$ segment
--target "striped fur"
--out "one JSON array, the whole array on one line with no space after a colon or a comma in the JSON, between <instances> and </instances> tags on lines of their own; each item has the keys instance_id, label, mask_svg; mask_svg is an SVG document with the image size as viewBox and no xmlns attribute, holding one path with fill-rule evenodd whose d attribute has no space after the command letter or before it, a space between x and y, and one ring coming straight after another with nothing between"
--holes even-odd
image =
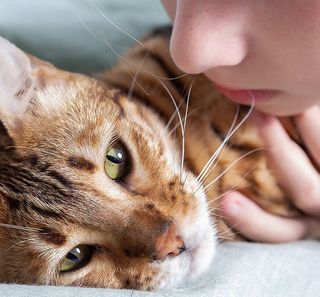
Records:
<instances>
[{"instance_id":1,"label":"striped fur","mask_svg":"<svg viewBox=\"0 0 320 297\"><path fill-rule=\"evenodd\" d=\"M0 261L0 281L7 282L73 285L98 287L131 288L149 290L173 287L186 280L194 278L207 269L212 259L217 241L215 229L226 236L235 238L233 231L227 227L219 215L219 197L230 188L236 187L270 212L288 216L295 213L267 166L263 151L258 151L237 162L240 157L261 146L258 136L249 122L244 124L231 139L202 185L196 177L226 137L237 107L215 92L211 84L202 76L184 76L172 63L168 49L170 28L155 32L126 54L122 62L93 79L79 74L66 73L31 57L32 74L34 90L28 90L28 107L23 109L25 114L17 119L14 114L9 115L0 109L2 123L0 127ZM120 184L107 178L103 168L107 146L116 138L120 139L129 151L131 162L129 175ZM176 258L157 261L153 258L156 238L171 221L176 223L186 243L187 251ZM76 245L89 244L96 250L86 267L70 273L58 273L57 268L62 258ZM182 134L176 115L170 125L165 126L176 111L172 97L183 114L186 109L189 87L193 80L185 135L185 165L181 171ZM233 167L224 173L208 190L203 189L233 163ZM240 112L239 122L247 112L244 107ZM16 50L10 45L13 55ZM19 58L24 58L19 50Z\"/></svg>"}]
</instances>

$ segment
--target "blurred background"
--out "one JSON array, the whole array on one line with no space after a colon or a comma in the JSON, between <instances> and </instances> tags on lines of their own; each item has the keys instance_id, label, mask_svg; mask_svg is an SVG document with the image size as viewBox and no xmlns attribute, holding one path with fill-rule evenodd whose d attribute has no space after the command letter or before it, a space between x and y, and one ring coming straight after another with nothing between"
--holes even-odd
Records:
<instances>
[{"instance_id":1,"label":"blurred background","mask_svg":"<svg viewBox=\"0 0 320 297\"><path fill-rule=\"evenodd\" d=\"M110 66L117 61L117 54L121 53L137 41L133 40L142 36L154 27L168 24L169 20L159 0L27 0L1 0L0 13L0 35L8 39L22 49L42 59L49 61L59 67L67 70L88 73L96 72Z\"/></svg>"}]
</instances>

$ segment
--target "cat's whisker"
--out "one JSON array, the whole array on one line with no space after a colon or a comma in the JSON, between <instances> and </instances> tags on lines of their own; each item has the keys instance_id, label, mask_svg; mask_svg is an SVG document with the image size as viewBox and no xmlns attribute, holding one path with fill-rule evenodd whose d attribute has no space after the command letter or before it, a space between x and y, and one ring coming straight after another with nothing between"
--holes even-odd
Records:
<instances>
[{"instance_id":1,"label":"cat's whisker","mask_svg":"<svg viewBox=\"0 0 320 297\"><path fill-rule=\"evenodd\" d=\"M219 158L215 160L213 164L211 166L210 171L205 175L207 176L200 181L199 182L200 184L196 190L197 191L194 191L193 195L195 195L201 187L205 186L205 183L210 176L210 175L219 163L219 162L223 157L225 153L226 149L228 149L227 143L221 151L219 155Z\"/></svg>"},{"instance_id":2,"label":"cat's whisker","mask_svg":"<svg viewBox=\"0 0 320 297\"><path fill-rule=\"evenodd\" d=\"M176 152L176 150L174 150L173 157L173 164L175 164ZM173 139L174 144L176 141L176 129L174 132ZM176 176L175 175L175 172L172 172L172 177Z\"/></svg>"},{"instance_id":3,"label":"cat's whisker","mask_svg":"<svg viewBox=\"0 0 320 297\"><path fill-rule=\"evenodd\" d=\"M165 131L168 131L168 129L171 124L175 118L177 114L177 113L176 109L172 114L167 123L165 127ZM183 105L183 101L181 100L178 106L179 111L182 105ZM176 128L180 125L179 124L174 127L175 128ZM169 130L171 131L174 129Z\"/></svg>"},{"instance_id":4,"label":"cat's whisker","mask_svg":"<svg viewBox=\"0 0 320 297\"><path fill-rule=\"evenodd\" d=\"M236 190L237 189L239 184L255 169L257 165L255 165L239 179L235 185L220 195L214 198L214 199L209 201L208 205L210 205L220 199L227 194L231 192Z\"/></svg>"},{"instance_id":5,"label":"cat's whisker","mask_svg":"<svg viewBox=\"0 0 320 297\"><path fill-rule=\"evenodd\" d=\"M199 107L195 109L189 113L189 117L193 114L201 109L200 105ZM188 171L185 176L184 180L182 184L184 186L190 173L190 171ZM197 158L198 158L200 154L194 159L197 160ZM194 79L193 82L191 83L194 83Z\"/></svg>"},{"instance_id":6,"label":"cat's whisker","mask_svg":"<svg viewBox=\"0 0 320 297\"><path fill-rule=\"evenodd\" d=\"M168 136L170 136L173 132L174 131L180 126L180 123L176 124L168 133ZM198 111L200 110L199 106L198 108L196 108L189 112L189 116L188 114L189 117L194 114ZM184 118L183 119L184 121Z\"/></svg>"},{"instance_id":7,"label":"cat's whisker","mask_svg":"<svg viewBox=\"0 0 320 297\"><path fill-rule=\"evenodd\" d=\"M193 80L190 85L187 97L186 109L185 114L183 126L182 139L182 153L181 160L180 177L180 185L181 183L181 179L184 165L185 151L185 138L186 126L188 114L189 104L191 96L191 92L194 82L194 80Z\"/></svg>"},{"instance_id":8,"label":"cat's whisker","mask_svg":"<svg viewBox=\"0 0 320 297\"><path fill-rule=\"evenodd\" d=\"M203 147L200 152L198 152L197 156L194 156L193 159L195 163L199 158L203 152L206 148ZM189 117L190 116L194 113L201 109L201 107L199 107L193 110L193 111L189 113ZM188 177L191 172L189 171L188 171L185 177L185 179L183 183L184 185ZM204 184L198 181L200 184L199 188L200 187Z\"/></svg>"},{"instance_id":9,"label":"cat's whisker","mask_svg":"<svg viewBox=\"0 0 320 297\"><path fill-rule=\"evenodd\" d=\"M237 105L237 108L236 113L231 126L228 132L227 133L225 138L218 148L214 153L209 159L202 170L199 174L197 178L200 182L203 179L207 172L210 167L222 150L225 145L232 136L235 131L236 131L238 126L241 127L238 125L234 130L234 127L238 118L240 109L239 105ZM239 123L242 124L242 122Z\"/></svg>"},{"instance_id":10,"label":"cat's whisker","mask_svg":"<svg viewBox=\"0 0 320 297\"><path fill-rule=\"evenodd\" d=\"M0 227L7 228L16 229L22 231L34 232L38 232L41 230L38 228L28 227L15 225L0 223Z\"/></svg>"},{"instance_id":11,"label":"cat's whisker","mask_svg":"<svg viewBox=\"0 0 320 297\"><path fill-rule=\"evenodd\" d=\"M30 149L30 147L24 146L10 145L12 146L6 146L4 149L6 150L19 148L22 149L27 149L25 150Z\"/></svg>"},{"instance_id":12,"label":"cat's whisker","mask_svg":"<svg viewBox=\"0 0 320 297\"><path fill-rule=\"evenodd\" d=\"M113 53L117 58L120 61L124 63L128 63L126 59L116 51L114 49L110 43L108 42L106 36L104 42L107 46ZM139 86L146 95L149 96L149 94L136 79L137 77L135 74L134 77L130 71L131 70L127 70L128 74L130 75L134 82L135 83ZM133 65L138 69L134 72L136 73L143 72L142 67L142 65L144 61L138 65L137 64ZM145 57L144 58L145 60Z\"/></svg>"},{"instance_id":13,"label":"cat's whisker","mask_svg":"<svg viewBox=\"0 0 320 297\"><path fill-rule=\"evenodd\" d=\"M98 35L94 33L88 25L83 21L82 17L78 14L74 8L73 6L72 9L74 14L75 14L79 21L88 33L98 41L106 45L112 52L116 57L118 60L123 62L125 60L123 56L121 55L116 51L114 49L111 44L107 39L108 38L102 39L98 36ZM137 66L136 64L135 66Z\"/></svg>"},{"instance_id":14,"label":"cat's whisker","mask_svg":"<svg viewBox=\"0 0 320 297\"><path fill-rule=\"evenodd\" d=\"M109 18L105 15L101 9L91 0L90 1L90 2L96 9L101 15L107 21L121 32L123 33L135 41L142 46L143 46L143 43L135 38L130 34L121 28L116 24Z\"/></svg>"},{"instance_id":15,"label":"cat's whisker","mask_svg":"<svg viewBox=\"0 0 320 297\"><path fill-rule=\"evenodd\" d=\"M226 217L222 215L217 213L217 209L212 207L208 207L208 210L211 215L219 218L225 220L226 218Z\"/></svg>"},{"instance_id":16,"label":"cat's whisker","mask_svg":"<svg viewBox=\"0 0 320 297\"><path fill-rule=\"evenodd\" d=\"M228 233L231 232L236 235L238 235L241 233L238 231L233 230L239 226L239 223L236 223L231 226L227 226L227 229L224 231L220 233L218 232L217 236L219 237L223 236Z\"/></svg>"},{"instance_id":17,"label":"cat's whisker","mask_svg":"<svg viewBox=\"0 0 320 297\"><path fill-rule=\"evenodd\" d=\"M225 144L235 133L242 126L252 113L254 106L255 101L253 93L250 90L249 93L251 97L251 105L249 110L237 126L233 129L238 117L240 109L239 104L237 107L237 111L230 129L229 130L224 140L217 150L209 160L204 167L198 176L197 179L201 181L206 174L208 170L208 169L217 157L217 156L220 152Z\"/></svg>"},{"instance_id":18,"label":"cat's whisker","mask_svg":"<svg viewBox=\"0 0 320 297\"><path fill-rule=\"evenodd\" d=\"M181 115L178 107L176 102L167 86L160 80L158 80L159 82L164 88L168 94L172 102L173 103L177 113L181 129L182 139L183 143L184 141L184 136L185 138L184 131L183 127L184 127ZM180 172L179 179L181 183L181 169Z\"/></svg>"},{"instance_id":19,"label":"cat's whisker","mask_svg":"<svg viewBox=\"0 0 320 297\"><path fill-rule=\"evenodd\" d=\"M6 252L8 252L18 246L27 242L31 242L35 240L32 239L30 238L28 239L19 241L12 245L7 249L6 248Z\"/></svg>"},{"instance_id":20,"label":"cat's whisker","mask_svg":"<svg viewBox=\"0 0 320 297\"><path fill-rule=\"evenodd\" d=\"M130 87L129 90L128 94L128 98L132 98L132 94L134 90L134 86L135 84L138 85L141 90L148 96L150 95L137 80L138 75L141 73L143 68L142 67L145 61L149 54L150 50L151 49L147 49L147 50L141 61L137 66L135 63L135 73L133 76L130 70L127 70L128 74L130 75L133 80L133 82ZM102 31L102 32L104 36L104 42L117 58L119 61L127 63L126 59L116 51L114 49L108 40L106 35L104 31Z\"/></svg>"},{"instance_id":21,"label":"cat's whisker","mask_svg":"<svg viewBox=\"0 0 320 297\"><path fill-rule=\"evenodd\" d=\"M127 59L121 55L116 51L114 49L111 44L106 38L102 39L93 32L87 24L83 21L82 17L78 14L74 8L73 6L72 9L74 14L75 14L79 21L88 33L92 36L98 41L106 45L112 52L117 58L118 60L127 64L135 68L140 66L137 64ZM140 73L146 73L158 79L169 81L174 80L176 80L187 76L191 74L187 73L184 73L175 77L168 77L157 75L148 70L142 68ZM123 31L125 30L120 30Z\"/></svg>"},{"instance_id":22,"label":"cat's whisker","mask_svg":"<svg viewBox=\"0 0 320 297\"><path fill-rule=\"evenodd\" d=\"M231 145L227 146L226 144L225 146L220 154L219 158L215 161L212 167L209 172L208 172L206 177L203 179L202 183L205 184L207 180L210 176L210 175L212 172L218 165L220 161L223 157L228 149L231 149ZM243 179L242 177L241 181ZM239 180L238 182L240 182Z\"/></svg>"},{"instance_id":23,"label":"cat's whisker","mask_svg":"<svg viewBox=\"0 0 320 297\"><path fill-rule=\"evenodd\" d=\"M142 67L145 62L145 61L149 54L149 51L147 51L143 58L142 58L140 63L136 71L135 72L134 76L132 78L132 75L129 71L129 73L133 80L129 89L128 94L128 98L131 99L133 94L135 84L137 84L144 92L148 97L149 95L149 94L141 85L137 80L137 78L141 71Z\"/></svg>"},{"instance_id":24,"label":"cat's whisker","mask_svg":"<svg viewBox=\"0 0 320 297\"><path fill-rule=\"evenodd\" d=\"M205 184L207 180L218 165L220 161L224 156L227 151L229 150L231 145L225 144L225 146L224 146L216 160L211 164L211 168L210 169L206 174L206 175L202 180L202 184Z\"/></svg>"},{"instance_id":25,"label":"cat's whisker","mask_svg":"<svg viewBox=\"0 0 320 297\"><path fill-rule=\"evenodd\" d=\"M228 172L229 170L243 159L252 154L256 152L264 150L262 148L258 148L253 150L252 150L246 153L234 161L220 174L212 181L207 185L205 186L204 190L206 190L210 187L218 180Z\"/></svg>"},{"instance_id":26,"label":"cat's whisker","mask_svg":"<svg viewBox=\"0 0 320 297\"><path fill-rule=\"evenodd\" d=\"M222 241L232 241L235 239L229 236L227 236L219 235L218 233L218 238Z\"/></svg>"},{"instance_id":27,"label":"cat's whisker","mask_svg":"<svg viewBox=\"0 0 320 297\"><path fill-rule=\"evenodd\" d=\"M212 181L207 185L205 185L203 189L204 191L208 190L211 186L227 173L230 169L243 159L248 156L258 151L265 150L262 148L258 148L253 150L252 150L241 156L230 164L227 168ZM203 183L200 184L200 185L192 195L193 196L198 192L201 187L203 187ZM249 174L250 172L246 173ZM250 169L253 170L253 169L254 168ZM226 194L221 195L222 196Z\"/></svg>"},{"instance_id":28,"label":"cat's whisker","mask_svg":"<svg viewBox=\"0 0 320 297\"><path fill-rule=\"evenodd\" d=\"M149 74L150 75L155 77L156 78L168 81L176 80L187 76L191 74L187 73L185 73L175 77L170 78L157 75L149 71L145 70L146 71L142 71Z\"/></svg>"},{"instance_id":29,"label":"cat's whisker","mask_svg":"<svg viewBox=\"0 0 320 297\"><path fill-rule=\"evenodd\" d=\"M137 80L137 75L135 75L133 76L129 71L129 74L132 78L135 83L140 87L140 90L141 88L143 92L148 96L150 95L142 86Z\"/></svg>"}]
</instances>

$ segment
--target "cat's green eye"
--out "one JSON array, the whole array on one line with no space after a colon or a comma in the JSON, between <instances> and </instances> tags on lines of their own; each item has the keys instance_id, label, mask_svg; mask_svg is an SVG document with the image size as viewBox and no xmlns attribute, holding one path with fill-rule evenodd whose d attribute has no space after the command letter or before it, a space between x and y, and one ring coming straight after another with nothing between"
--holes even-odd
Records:
<instances>
[{"instance_id":1,"label":"cat's green eye","mask_svg":"<svg viewBox=\"0 0 320 297\"><path fill-rule=\"evenodd\" d=\"M59 271L62 272L67 272L78 269L82 267L86 264L87 264L90 259L92 253L92 249L91 246L87 245L81 245L77 246L71 250L69 252L61 262L60 264Z\"/></svg>"},{"instance_id":2,"label":"cat's green eye","mask_svg":"<svg viewBox=\"0 0 320 297\"><path fill-rule=\"evenodd\" d=\"M128 159L127 153L125 147L119 142L117 142L113 144L107 149L107 152L104 167L106 173L111 179L115 180L119 180L125 176L128 171L129 168Z\"/></svg>"}]
</instances>

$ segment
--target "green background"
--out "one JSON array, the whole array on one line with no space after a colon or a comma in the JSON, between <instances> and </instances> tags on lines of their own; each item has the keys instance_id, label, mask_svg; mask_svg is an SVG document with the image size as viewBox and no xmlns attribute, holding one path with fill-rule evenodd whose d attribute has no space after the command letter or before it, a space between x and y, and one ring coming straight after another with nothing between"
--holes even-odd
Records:
<instances>
[{"instance_id":1,"label":"green background","mask_svg":"<svg viewBox=\"0 0 320 297\"><path fill-rule=\"evenodd\" d=\"M38 57L51 62L57 66L69 70L90 73L104 69L116 61L116 55L108 48L107 43L111 44L115 51L121 53L135 41L109 23L106 17L129 34L138 38L153 27L160 26L170 22L159 0L134 0L130 1L120 0L0 0L0 34L14 43L19 47L33 54Z\"/></svg>"}]
</instances>

